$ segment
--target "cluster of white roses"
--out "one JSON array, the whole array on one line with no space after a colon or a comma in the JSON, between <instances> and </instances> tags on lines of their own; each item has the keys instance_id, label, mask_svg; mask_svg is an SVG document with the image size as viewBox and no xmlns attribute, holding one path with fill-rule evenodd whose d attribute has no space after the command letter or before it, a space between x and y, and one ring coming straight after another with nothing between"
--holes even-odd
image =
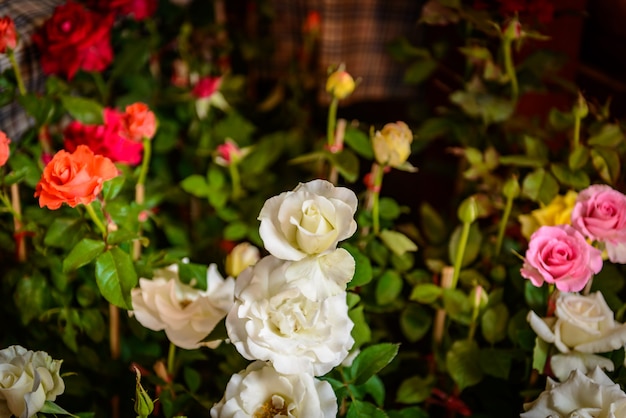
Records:
<instances>
[{"instance_id":1,"label":"cluster of white roses","mask_svg":"<svg viewBox=\"0 0 626 418\"><path fill-rule=\"evenodd\" d=\"M330 384L317 378L343 362L354 343L351 332L354 325L348 315L346 285L354 276L355 260L346 250L337 248L338 242L353 235L357 227L354 217L358 202L355 193L320 179L300 184L292 191L283 193L266 201L259 215L261 237L269 254L238 276L235 288L235 301L225 320L229 338L244 358L254 361L245 370L231 377L223 398L211 408L211 417L262 416L335 417L337 412L337 401Z\"/></svg>"}]
</instances>

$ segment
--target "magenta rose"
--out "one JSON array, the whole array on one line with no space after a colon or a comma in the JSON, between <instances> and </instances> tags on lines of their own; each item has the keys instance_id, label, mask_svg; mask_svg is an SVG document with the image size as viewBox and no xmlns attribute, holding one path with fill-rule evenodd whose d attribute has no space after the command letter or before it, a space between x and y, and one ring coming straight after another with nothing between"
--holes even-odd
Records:
<instances>
[{"instance_id":1,"label":"magenta rose","mask_svg":"<svg viewBox=\"0 0 626 418\"><path fill-rule=\"evenodd\" d=\"M602 269L603 261L601 255L601 251L588 244L582 234L569 225L542 226L531 236L528 248L526 252L524 265L521 269L521 275L531 281L533 285L539 287L545 282L555 285L558 290L565 292L577 292L583 289L591 277Z\"/></svg>"},{"instance_id":2,"label":"magenta rose","mask_svg":"<svg viewBox=\"0 0 626 418\"><path fill-rule=\"evenodd\" d=\"M87 9L79 3L69 1L65 4L57 6L53 14L33 36L32 39L41 53L41 63L43 70L46 74L64 75L68 80L73 78L77 71L81 69L87 71L103 71L111 62L113 58L113 53L110 41L110 32L113 22L113 16L103 16Z\"/></svg>"},{"instance_id":3,"label":"magenta rose","mask_svg":"<svg viewBox=\"0 0 626 418\"><path fill-rule=\"evenodd\" d=\"M134 165L139 164L142 158L143 144L124 137L121 133L123 130L121 117L124 114L108 108L104 111L105 124L101 125L88 125L75 121L71 122L64 130L64 148L72 153L79 145L87 145L96 155L102 155L110 159L114 162L119 162Z\"/></svg>"},{"instance_id":4,"label":"magenta rose","mask_svg":"<svg viewBox=\"0 0 626 418\"><path fill-rule=\"evenodd\" d=\"M626 263L626 195L623 194L607 185L593 185L581 191L578 195L571 217L572 226L588 238L604 243L611 262Z\"/></svg>"}]
</instances>

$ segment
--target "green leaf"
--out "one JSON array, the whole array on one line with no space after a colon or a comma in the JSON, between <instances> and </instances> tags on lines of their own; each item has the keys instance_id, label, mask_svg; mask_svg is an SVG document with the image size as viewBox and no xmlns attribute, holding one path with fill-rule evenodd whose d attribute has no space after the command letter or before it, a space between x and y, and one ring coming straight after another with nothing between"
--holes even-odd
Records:
<instances>
[{"instance_id":1,"label":"green leaf","mask_svg":"<svg viewBox=\"0 0 626 418\"><path fill-rule=\"evenodd\" d=\"M403 333L409 342L417 342L425 336L432 325L432 314L421 306L416 304L408 304L401 314L400 319L400 326Z\"/></svg>"},{"instance_id":2,"label":"green leaf","mask_svg":"<svg viewBox=\"0 0 626 418\"><path fill-rule=\"evenodd\" d=\"M243 222L239 221L235 221L230 223L225 227L223 232L224 234L224 238L231 241L238 241L246 237L249 227Z\"/></svg>"},{"instance_id":3,"label":"green leaf","mask_svg":"<svg viewBox=\"0 0 626 418\"><path fill-rule=\"evenodd\" d=\"M429 304L433 303L439 299L443 293L443 289L439 286L432 283L423 283L415 286L409 298L410 300L425 304Z\"/></svg>"},{"instance_id":4,"label":"green leaf","mask_svg":"<svg viewBox=\"0 0 626 418\"><path fill-rule=\"evenodd\" d=\"M132 310L132 303L130 293L133 287L137 285L138 280L131 257L125 252L118 247L114 247L109 250L101 254L96 260L96 282L101 293L105 299L114 305L127 310Z\"/></svg>"},{"instance_id":5,"label":"green leaf","mask_svg":"<svg viewBox=\"0 0 626 418\"><path fill-rule=\"evenodd\" d=\"M100 343L104 339L105 335L106 328L106 324L102 315L98 309L86 309L81 311L79 315L80 321L80 326L85 332L93 342Z\"/></svg>"},{"instance_id":6,"label":"green leaf","mask_svg":"<svg viewBox=\"0 0 626 418\"><path fill-rule=\"evenodd\" d=\"M191 367L186 367L183 369L184 379L186 384L190 392L195 393L199 388L202 382L202 377L198 371Z\"/></svg>"},{"instance_id":7,"label":"green leaf","mask_svg":"<svg viewBox=\"0 0 626 418\"><path fill-rule=\"evenodd\" d=\"M85 233L84 224L80 218L55 218L53 222L49 227L44 238L44 244L48 246L61 248L69 250L75 246Z\"/></svg>"},{"instance_id":8,"label":"green leaf","mask_svg":"<svg viewBox=\"0 0 626 418\"><path fill-rule=\"evenodd\" d=\"M538 371L539 373L543 374L545 370L545 366L548 358L548 353L550 348L550 344L538 337L535 340L535 345L533 351L533 361L532 365L533 369Z\"/></svg>"},{"instance_id":9,"label":"green leaf","mask_svg":"<svg viewBox=\"0 0 626 418\"><path fill-rule=\"evenodd\" d=\"M52 414L56 414L67 415L78 418L77 416L70 413L64 409L53 402L48 400L46 400L43 406L40 410L39 412L43 413Z\"/></svg>"},{"instance_id":10,"label":"green leaf","mask_svg":"<svg viewBox=\"0 0 626 418\"><path fill-rule=\"evenodd\" d=\"M544 204L549 204L559 191L559 187L555 178L543 168L540 168L527 175L524 179L522 189L522 193L527 197L534 201L543 203Z\"/></svg>"},{"instance_id":11,"label":"green leaf","mask_svg":"<svg viewBox=\"0 0 626 418\"><path fill-rule=\"evenodd\" d=\"M378 280L377 283L375 297L376 295L376 301L378 305L387 305L397 300L402 290L403 284L403 280L399 273L393 270L386 270Z\"/></svg>"},{"instance_id":12,"label":"green leaf","mask_svg":"<svg viewBox=\"0 0 626 418\"><path fill-rule=\"evenodd\" d=\"M578 146L571 152L568 158L568 166L572 171L576 171L581 169L586 165L588 161L590 156L589 149L583 146Z\"/></svg>"},{"instance_id":13,"label":"green leaf","mask_svg":"<svg viewBox=\"0 0 626 418\"><path fill-rule=\"evenodd\" d=\"M431 55L429 50L425 48L421 48L417 47L410 42L406 37L398 37L390 42L387 46L387 50L392 57L396 60L400 62L404 62L410 58L429 58Z\"/></svg>"},{"instance_id":14,"label":"green leaf","mask_svg":"<svg viewBox=\"0 0 626 418\"><path fill-rule=\"evenodd\" d=\"M354 324L351 334L355 341L353 349L359 347L364 344L371 340L371 330L367 321L364 314L364 305L360 305L356 307L349 310L348 314L350 318Z\"/></svg>"},{"instance_id":15,"label":"green leaf","mask_svg":"<svg viewBox=\"0 0 626 418\"><path fill-rule=\"evenodd\" d=\"M406 408L400 410L393 410L387 411L389 418L429 418L430 416L428 412L418 406L414 406Z\"/></svg>"},{"instance_id":16,"label":"green leaf","mask_svg":"<svg viewBox=\"0 0 626 418\"><path fill-rule=\"evenodd\" d=\"M357 181L359 174L359 161L357 156L349 150L344 148L343 150L337 153L326 153L326 157L331 163L346 180L351 183Z\"/></svg>"},{"instance_id":17,"label":"green leaf","mask_svg":"<svg viewBox=\"0 0 626 418\"><path fill-rule=\"evenodd\" d=\"M356 128L352 127L347 127L345 131L344 138L345 143L359 155L364 158L370 160L374 158L373 148L369 137L366 133Z\"/></svg>"},{"instance_id":18,"label":"green leaf","mask_svg":"<svg viewBox=\"0 0 626 418\"><path fill-rule=\"evenodd\" d=\"M107 181L103 185L102 194L103 192L103 198L108 201L115 198L119 194L122 189L125 182L126 177L121 175Z\"/></svg>"},{"instance_id":19,"label":"green leaf","mask_svg":"<svg viewBox=\"0 0 626 418\"><path fill-rule=\"evenodd\" d=\"M425 236L432 244L442 244L447 238L447 227L444 220L431 205L424 201L420 206L421 225Z\"/></svg>"},{"instance_id":20,"label":"green leaf","mask_svg":"<svg viewBox=\"0 0 626 418\"><path fill-rule=\"evenodd\" d=\"M245 143L256 129L254 125L238 113L233 111L233 112L228 113L226 117L218 122L215 126L215 135L218 140L222 140L226 138L230 138L235 139L237 143L241 144Z\"/></svg>"},{"instance_id":21,"label":"green leaf","mask_svg":"<svg viewBox=\"0 0 626 418\"><path fill-rule=\"evenodd\" d=\"M412 241L405 235L397 231L388 230L384 230L380 232L380 238L387 247L397 255L401 255L408 251L417 251L417 245Z\"/></svg>"},{"instance_id":22,"label":"green leaf","mask_svg":"<svg viewBox=\"0 0 626 418\"><path fill-rule=\"evenodd\" d=\"M36 271L31 276L22 276L18 282L13 294L13 298L15 303L19 308L22 324L27 325L49 307L50 303L51 290L44 276Z\"/></svg>"},{"instance_id":23,"label":"green leaf","mask_svg":"<svg viewBox=\"0 0 626 418\"><path fill-rule=\"evenodd\" d=\"M579 170L571 170L567 165L560 163L554 163L550 165L551 174L552 173L560 183L576 190L582 190L590 185L590 179L586 172Z\"/></svg>"},{"instance_id":24,"label":"green leaf","mask_svg":"<svg viewBox=\"0 0 626 418\"><path fill-rule=\"evenodd\" d=\"M524 294L525 300L529 308L539 313L544 311L548 301L548 293L547 286L537 287L529 280L525 280L524 290Z\"/></svg>"},{"instance_id":25,"label":"green leaf","mask_svg":"<svg viewBox=\"0 0 626 418\"><path fill-rule=\"evenodd\" d=\"M481 232L477 223L472 223L470 226L468 239L463 256L461 266L464 267L472 263L477 257L480 251L483 237ZM462 231L462 225L459 225L454 231L450 239L448 247L449 259L453 263L456 258Z\"/></svg>"},{"instance_id":26,"label":"green leaf","mask_svg":"<svg viewBox=\"0 0 626 418\"><path fill-rule=\"evenodd\" d=\"M396 396L396 402L404 404L415 404L423 402L429 397L436 382L433 375L429 375L425 377L413 376L402 381L398 389Z\"/></svg>"},{"instance_id":27,"label":"green leaf","mask_svg":"<svg viewBox=\"0 0 626 418\"><path fill-rule=\"evenodd\" d=\"M29 115L33 117L39 126L46 124L54 113L54 103L51 98L37 94L29 93L25 95L20 95L16 98Z\"/></svg>"},{"instance_id":28,"label":"green leaf","mask_svg":"<svg viewBox=\"0 0 626 418\"><path fill-rule=\"evenodd\" d=\"M97 125L103 123L103 107L96 101L84 97L61 95L61 101L63 106L73 118L84 124L90 124Z\"/></svg>"},{"instance_id":29,"label":"green leaf","mask_svg":"<svg viewBox=\"0 0 626 418\"><path fill-rule=\"evenodd\" d=\"M369 402L357 400L354 400L350 405L346 417L349 418L387 418L387 414L382 410L377 407L373 404Z\"/></svg>"},{"instance_id":30,"label":"green leaf","mask_svg":"<svg viewBox=\"0 0 626 418\"><path fill-rule=\"evenodd\" d=\"M207 282L207 273L208 269L206 265L198 264L194 263L178 262L178 272L180 280L185 283L202 290L207 290L208 283Z\"/></svg>"},{"instance_id":31,"label":"green leaf","mask_svg":"<svg viewBox=\"0 0 626 418\"><path fill-rule=\"evenodd\" d=\"M543 159L525 155L507 155L505 156L500 156L498 160L501 165L509 165L519 167L529 167L533 168L535 167L539 168L544 166L547 161Z\"/></svg>"},{"instance_id":32,"label":"green leaf","mask_svg":"<svg viewBox=\"0 0 626 418\"><path fill-rule=\"evenodd\" d=\"M355 359L351 367L352 373L352 384L359 385L364 383L369 379L376 374L391 362L397 354L399 349L399 344L385 343L381 343L366 347L361 351Z\"/></svg>"},{"instance_id":33,"label":"green leaf","mask_svg":"<svg viewBox=\"0 0 626 418\"><path fill-rule=\"evenodd\" d=\"M481 328L483 336L489 343L494 344L506 338L507 334L507 327L509 316L509 312L507 307L504 303L500 303L487 309L483 314L481 318Z\"/></svg>"},{"instance_id":34,"label":"green leaf","mask_svg":"<svg viewBox=\"0 0 626 418\"><path fill-rule=\"evenodd\" d=\"M195 196L203 198L208 196L211 190L209 186L205 177L197 174L194 174L182 180L180 184L181 188L186 192Z\"/></svg>"},{"instance_id":35,"label":"green leaf","mask_svg":"<svg viewBox=\"0 0 626 418\"><path fill-rule=\"evenodd\" d=\"M438 67L438 63L433 59L418 59L409 66L405 72L403 80L407 84L412 85L419 84L426 80Z\"/></svg>"},{"instance_id":36,"label":"green leaf","mask_svg":"<svg viewBox=\"0 0 626 418\"><path fill-rule=\"evenodd\" d=\"M379 210L381 219L389 220L393 220L400 216L402 212L400 205L394 199L387 197L382 197L379 202Z\"/></svg>"},{"instance_id":37,"label":"green leaf","mask_svg":"<svg viewBox=\"0 0 626 418\"><path fill-rule=\"evenodd\" d=\"M347 289L351 289L357 287L365 285L373 279L372 267L369 258L360 251L356 246L349 244L343 244L342 247L350 253L355 260L355 272L352 279L347 285Z\"/></svg>"},{"instance_id":38,"label":"green leaf","mask_svg":"<svg viewBox=\"0 0 626 418\"><path fill-rule=\"evenodd\" d=\"M501 379L505 380L509 378L509 375L512 364L512 358L510 352L501 349L489 348L480 350L480 365L484 373L495 377Z\"/></svg>"},{"instance_id":39,"label":"green leaf","mask_svg":"<svg viewBox=\"0 0 626 418\"><path fill-rule=\"evenodd\" d=\"M451 319L463 324L468 325L472 322L471 315L472 305L467 295L459 289L444 289L443 296L444 308Z\"/></svg>"},{"instance_id":40,"label":"green leaf","mask_svg":"<svg viewBox=\"0 0 626 418\"><path fill-rule=\"evenodd\" d=\"M66 273L77 269L89 263L101 253L105 250L105 243L101 241L85 238L79 242L63 260L63 272Z\"/></svg>"},{"instance_id":41,"label":"green leaf","mask_svg":"<svg viewBox=\"0 0 626 418\"><path fill-rule=\"evenodd\" d=\"M467 387L478 384L483 378L483 372L479 365L480 357L480 352L477 343L473 340L461 340L453 343L446 355L446 369L461 391Z\"/></svg>"},{"instance_id":42,"label":"green leaf","mask_svg":"<svg viewBox=\"0 0 626 418\"><path fill-rule=\"evenodd\" d=\"M611 185L615 184L620 175L621 165L619 154L615 151L610 149L600 147L591 149L592 164L602 179L606 182Z\"/></svg>"},{"instance_id":43,"label":"green leaf","mask_svg":"<svg viewBox=\"0 0 626 418\"><path fill-rule=\"evenodd\" d=\"M557 130L564 130L574 125L574 118L571 112L563 112L555 108L551 108L549 115L549 124Z\"/></svg>"},{"instance_id":44,"label":"green leaf","mask_svg":"<svg viewBox=\"0 0 626 418\"><path fill-rule=\"evenodd\" d=\"M619 146L624 140L624 134L618 124L605 124L598 133L591 136L587 141L588 145L595 146L607 147L612 148Z\"/></svg>"}]
</instances>

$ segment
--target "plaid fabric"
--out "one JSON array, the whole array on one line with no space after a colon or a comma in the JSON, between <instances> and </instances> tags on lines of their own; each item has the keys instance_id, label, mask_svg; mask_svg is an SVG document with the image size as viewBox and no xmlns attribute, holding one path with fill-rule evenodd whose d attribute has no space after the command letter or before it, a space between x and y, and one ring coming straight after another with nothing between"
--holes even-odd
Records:
<instances>
[{"instance_id":1,"label":"plaid fabric","mask_svg":"<svg viewBox=\"0 0 626 418\"><path fill-rule=\"evenodd\" d=\"M404 67L390 57L386 49L389 42L401 36L415 39L418 35L418 22L422 1L415 0L271 0L275 13L273 31L276 43L276 52L274 58L273 76L285 76L285 69L293 68L292 63L298 60L304 40L302 27L308 13L314 11L319 12L321 23L315 69L318 75L319 99L322 103L327 103L329 99L324 90L324 86L328 68L344 63L348 72L356 79L361 78L360 83L354 93L342 103L351 103L361 101L375 101L407 98L415 93L402 82Z\"/></svg>"},{"instance_id":2,"label":"plaid fabric","mask_svg":"<svg viewBox=\"0 0 626 418\"><path fill-rule=\"evenodd\" d=\"M37 49L30 41L32 35L35 31L53 12L55 7L65 0L0 0L0 16L10 16L14 21L19 37L19 43L15 50L15 54L26 89L30 92L38 92L43 90L45 80L39 65L39 55ZM0 108L0 130L4 131L11 140L17 141L28 128L32 126L32 121L17 103L13 103ZM6 55L0 55L0 73L10 68L10 63Z\"/></svg>"}]
</instances>

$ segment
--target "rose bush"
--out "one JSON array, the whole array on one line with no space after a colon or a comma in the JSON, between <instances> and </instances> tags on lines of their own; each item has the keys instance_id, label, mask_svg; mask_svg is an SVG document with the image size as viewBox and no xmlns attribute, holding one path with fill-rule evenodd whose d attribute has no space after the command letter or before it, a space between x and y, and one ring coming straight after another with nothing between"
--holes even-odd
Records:
<instances>
[{"instance_id":1,"label":"rose bush","mask_svg":"<svg viewBox=\"0 0 626 418\"><path fill-rule=\"evenodd\" d=\"M245 370L232 376L227 384L224 397L210 409L210 413L212 418L224 418L244 416L269 417L334 418L337 413L337 401L331 386L328 382L319 380L306 373L291 375L284 375L277 372L270 364L260 361L254 361Z\"/></svg>"},{"instance_id":2,"label":"rose bush","mask_svg":"<svg viewBox=\"0 0 626 418\"><path fill-rule=\"evenodd\" d=\"M114 16L100 14L87 9L80 3L69 1L67 3L57 6L51 18L46 21L39 31L33 35L33 41L37 46L41 54L41 65L45 73L65 76L70 81L79 69L87 71L102 71L110 64L113 58L113 52L110 39L110 33L113 22Z\"/></svg>"},{"instance_id":3,"label":"rose bush","mask_svg":"<svg viewBox=\"0 0 626 418\"><path fill-rule=\"evenodd\" d=\"M301 183L292 191L283 193L267 200L260 211L259 218L261 222L259 232L265 247L275 257L286 260L299 260L310 255L317 255L335 249L339 241L344 240L353 235L357 227L354 217L358 202L354 192L344 187L335 187L332 183L322 180L314 180L307 183Z\"/></svg>"},{"instance_id":4,"label":"rose bush","mask_svg":"<svg viewBox=\"0 0 626 418\"><path fill-rule=\"evenodd\" d=\"M583 289L593 274L597 274L602 268L603 263L600 251L588 244L580 233L569 225L558 225L556 226L545 226L538 229L531 237L525 257L525 261L521 271L522 276L528 279L536 286L540 286L545 282L555 285L560 291L569 292L576 292Z\"/></svg>"},{"instance_id":5,"label":"rose bush","mask_svg":"<svg viewBox=\"0 0 626 418\"><path fill-rule=\"evenodd\" d=\"M615 418L626 416L626 394L621 389L619 385L614 383L601 369L597 368L586 374L578 370L573 370L566 381L559 383L548 378L545 391L533 402L524 405L525 412L519 416L522 418L569 417L598 417Z\"/></svg>"},{"instance_id":6,"label":"rose bush","mask_svg":"<svg viewBox=\"0 0 626 418\"><path fill-rule=\"evenodd\" d=\"M613 363L605 357L594 355L594 353L604 353L623 348L626 343L626 325L619 323L614 319L614 315L600 292L595 292L586 296L576 294L562 293L557 297L555 316L540 318L533 310L528 313L528 322L540 338L549 343L553 343L560 353L551 357L551 367L556 376L562 379L566 378L571 370L578 369L586 373L596 366L609 370L613 370Z\"/></svg>"},{"instance_id":7,"label":"rose bush","mask_svg":"<svg viewBox=\"0 0 626 418\"><path fill-rule=\"evenodd\" d=\"M348 316L345 291L318 301L312 299L298 286L288 282L287 270L291 264L270 255L263 258L251 268L244 271L237 279L235 291L235 303L226 318L226 326L229 338L243 357L249 360L259 360L270 361L279 373L290 374L312 373L317 376L322 376L345 359L354 342L350 332L354 324Z\"/></svg>"},{"instance_id":8,"label":"rose bush","mask_svg":"<svg viewBox=\"0 0 626 418\"><path fill-rule=\"evenodd\" d=\"M47 353L40 351L33 352L19 345L15 345L4 349L0 350L0 415L6 417L29 418L35 416L43 408L45 401L53 401L65 391L64 381L60 376L61 361L52 359Z\"/></svg>"},{"instance_id":9,"label":"rose bush","mask_svg":"<svg viewBox=\"0 0 626 418\"><path fill-rule=\"evenodd\" d=\"M604 243L610 260L617 263L626 263L626 195L607 185L593 185L580 192L571 216L573 226L588 238Z\"/></svg>"},{"instance_id":10,"label":"rose bush","mask_svg":"<svg viewBox=\"0 0 626 418\"><path fill-rule=\"evenodd\" d=\"M90 204L101 191L104 182L118 176L118 170L110 159L94 154L86 145L79 145L74 152L70 153L64 150L57 152L45 168L35 191L35 197L39 197L39 203L41 207L45 206L51 209L58 209L64 202L73 208L79 204Z\"/></svg>"},{"instance_id":11,"label":"rose bush","mask_svg":"<svg viewBox=\"0 0 626 418\"><path fill-rule=\"evenodd\" d=\"M210 265L207 274L207 290L200 290L180 281L178 271L178 265L174 264L164 269L155 271L155 276L151 279L139 278L139 286L131 291L133 310L128 313L134 317L145 327L155 331L164 330L171 343L179 347L192 350L202 346L214 348L220 344L221 340L211 341L202 341L226 315L233 304L233 295L235 284L233 277L223 278L219 273L215 264Z\"/></svg>"}]
</instances>

